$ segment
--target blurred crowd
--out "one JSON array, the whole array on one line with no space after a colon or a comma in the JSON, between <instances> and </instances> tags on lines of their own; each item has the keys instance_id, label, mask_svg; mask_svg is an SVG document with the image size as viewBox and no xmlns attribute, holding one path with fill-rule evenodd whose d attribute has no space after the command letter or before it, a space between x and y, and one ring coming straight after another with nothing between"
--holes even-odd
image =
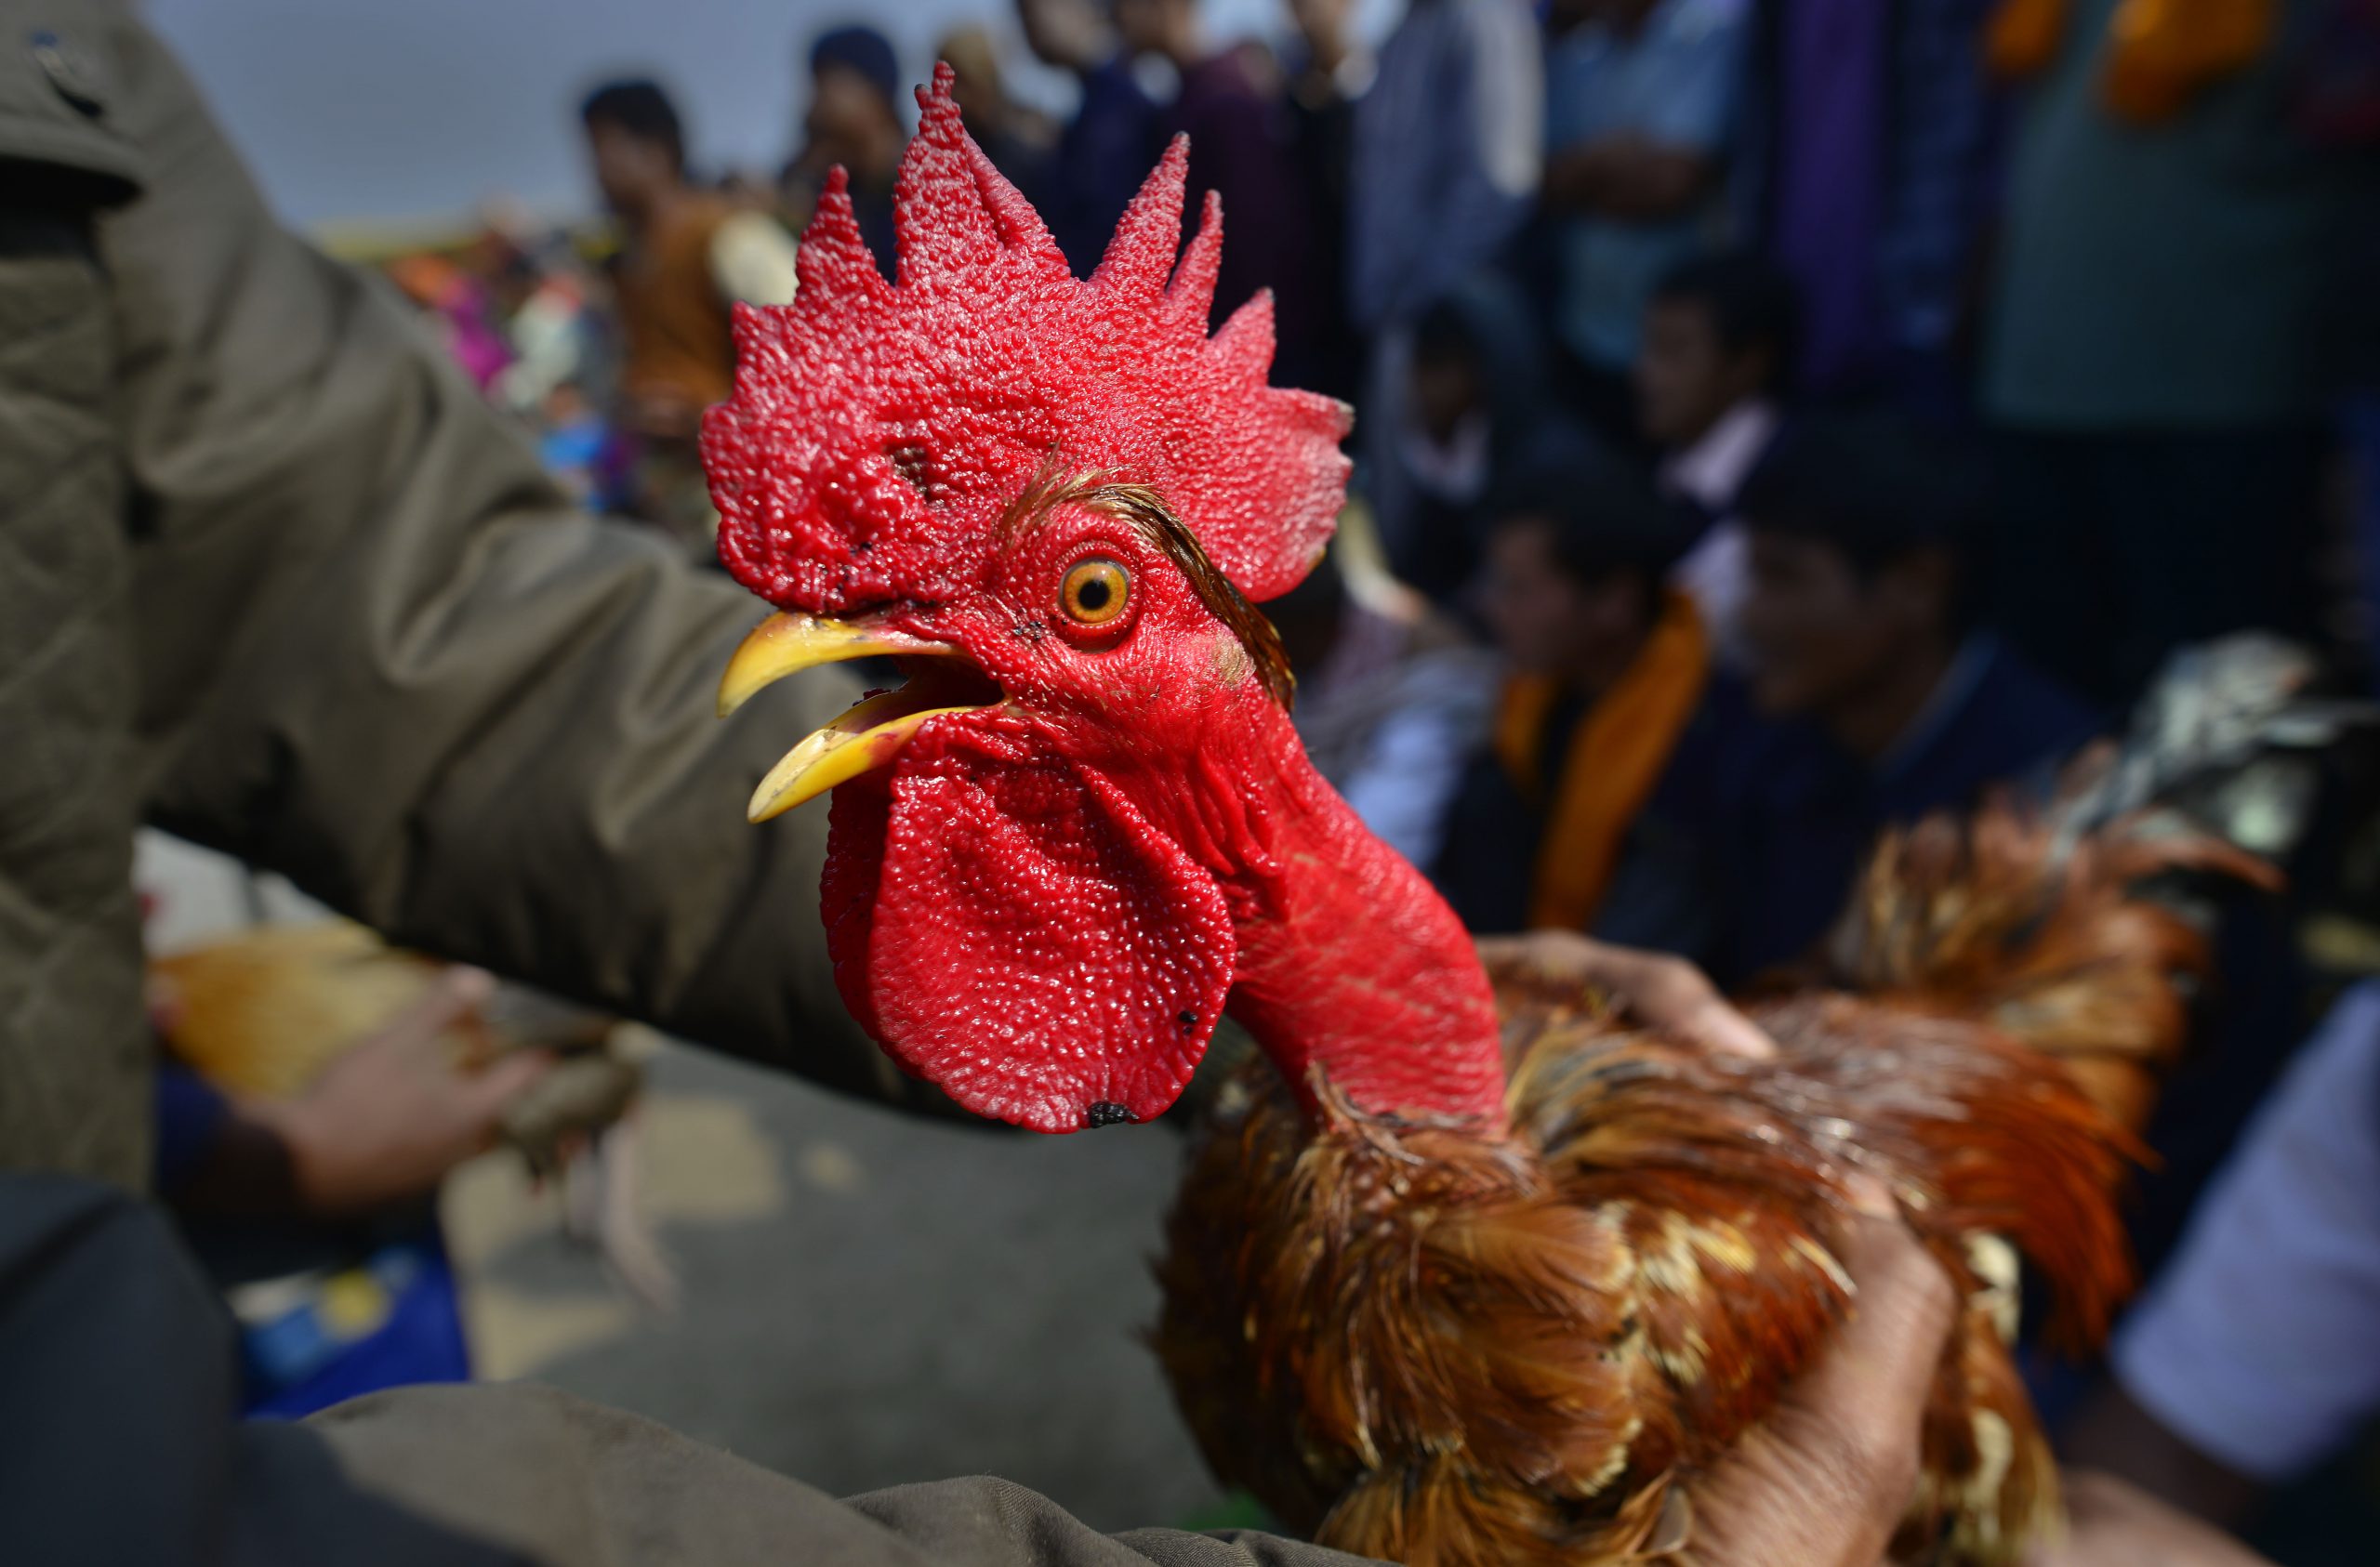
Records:
<instances>
[{"instance_id":1,"label":"blurred crowd","mask_svg":"<svg viewBox=\"0 0 2380 1567\"><path fill-rule=\"evenodd\" d=\"M1275 378L1354 403L1355 472L1339 544L1305 585L1269 607L1302 678L1297 719L1321 769L1480 932L1561 928L1686 955L1732 984L1808 949L1841 908L1878 830L2045 773L2122 716L2175 649L2252 627L2314 644L2346 682L2368 679L2380 544L2380 7L2354 0L1412 0L1375 47L1342 0L1288 0L1276 41L1217 36L1196 0L1017 0L1024 45L1079 89L1059 119L1015 100L994 33L971 28L941 42L969 129L1085 275L1168 138L1189 133L1191 192L1220 191L1228 230L1215 320L1269 288L1279 322ZM607 231L547 235L503 217L468 249L390 264L480 386L535 429L547 467L577 496L707 547L712 519L694 444L700 412L731 388L731 305L792 298L800 232L831 168L844 170L860 228L889 277L908 89L931 65L855 25L809 43L807 108L777 172L707 165L658 82L628 78L595 87L578 108ZM2137 1222L2145 1262L2161 1260L2335 989L2307 969L2305 930L2352 895L2347 826L2301 849L2291 901L2230 916L2203 1048L2151 1131L2162 1160ZM2124 1341L2125 1394L2253 1480L2282 1479L2336 1444L2344 1384L2327 1386L2321 1435L2188 1365L2246 1261L2199 1244L2184 1259L2213 1278ZM2380 1012L2358 991L2330 1022L2319 1070L2369 1100L2363 1119L2304 1135L2380 1170ZM2380 1252L2364 1192L2353 1287L2380 1322Z\"/></svg>"},{"instance_id":2,"label":"blurred crowd","mask_svg":"<svg viewBox=\"0 0 2380 1567\"><path fill-rule=\"evenodd\" d=\"M2175 648L2248 626L2319 642L2350 667L2362 662L2364 533L2379 529L2369 472L2380 336L2368 270L2380 253L2380 30L2360 0L2243 7L2228 0L1413 0L1375 49L1342 0L1291 0L1274 45L1213 35L1197 0L1017 0L1023 43L1080 89L1063 121L1014 99L993 33L972 27L941 41L970 130L1086 274L1167 139L1190 135L1190 190L1220 191L1228 221L1216 321L1264 288L1277 309L1276 382L1327 390L1356 405L1356 469L1341 546L1306 587L1272 608L1304 674L1301 722L1332 780L1484 929L1566 925L1672 948L1737 980L1806 946L1840 902L1854 858L1876 830L2059 757L2120 715ZM774 176L705 165L660 83L627 78L590 90L578 109L608 230L544 237L504 217L459 255L405 257L390 267L483 388L536 427L549 467L579 496L707 544L712 519L694 448L699 412L731 388L731 305L790 299L799 236L830 168L843 169L861 230L889 278L907 90L927 70L866 25L811 40L805 112Z\"/></svg>"}]
</instances>

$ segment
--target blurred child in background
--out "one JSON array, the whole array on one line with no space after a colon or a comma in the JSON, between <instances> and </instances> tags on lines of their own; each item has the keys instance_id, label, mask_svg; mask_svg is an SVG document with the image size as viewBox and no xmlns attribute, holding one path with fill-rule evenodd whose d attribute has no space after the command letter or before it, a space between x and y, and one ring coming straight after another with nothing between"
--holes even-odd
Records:
<instances>
[{"instance_id":1,"label":"blurred child in background","mask_svg":"<svg viewBox=\"0 0 2380 1567\"><path fill-rule=\"evenodd\" d=\"M1845 902L1857 862L1881 828L1942 807L1965 806L1981 787L2063 757L2097 731L2096 717L2077 698L1975 624L1983 529L1963 466L1904 423L1877 417L1807 416L1784 429L1739 493L1750 576L1739 619L1754 704L1782 723L1737 760L1710 837L1726 854L1730 920L1712 967L1728 980L1796 956L1817 941Z\"/></svg>"},{"instance_id":2,"label":"blurred child in background","mask_svg":"<svg viewBox=\"0 0 2380 1567\"><path fill-rule=\"evenodd\" d=\"M1630 379L1646 300L1665 273L1705 244L1719 204L1725 153L1735 122L1751 10L1748 0L1565 0L1555 7L1546 68L1548 105L1542 205L1559 217L1559 293L1554 323L1580 410L1611 440L1625 446L1638 440Z\"/></svg>"},{"instance_id":3,"label":"blurred child in background","mask_svg":"<svg viewBox=\"0 0 2380 1567\"><path fill-rule=\"evenodd\" d=\"M1694 598L1726 663L1739 668L1746 660L1737 623L1747 584L1746 539L1735 508L1741 487L1776 436L1795 350L1797 317L1794 285L1781 270L1752 254L1734 253L1689 260L1664 276L1649 301L1634 375L1641 430L1659 454L1659 481L1663 492L1691 507L1703 520L1700 536L1678 567L1673 580Z\"/></svg>"}]
</instances>

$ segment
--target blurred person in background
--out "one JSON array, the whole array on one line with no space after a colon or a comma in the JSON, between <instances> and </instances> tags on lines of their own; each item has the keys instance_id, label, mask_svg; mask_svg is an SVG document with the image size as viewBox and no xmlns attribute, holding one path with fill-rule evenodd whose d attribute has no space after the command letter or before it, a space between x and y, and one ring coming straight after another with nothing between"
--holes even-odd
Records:
<instances>
[{"instance_id":1,"label":"blurred person in background","mask_svg":"<svg viewBox=\"0 0 2380 1567\"><path fill-rule=\"evenodd\" d=\"M1998 432L2005 543L1993 606L2008 635L2055 672L2099 701L2127 700L2172 647L2246 625L2305 635L2315 629L2319 497L2351 250L2342 244L2347 222L2380 196L2371 161L2307 138L2289 117L2292 60L2285 46L2312 15L2315 0L2229 8L2191 3L2118 13L2118 0L2003 0L1992 34L1995 63L2025 85L1984 345L1980 404Z\"/></svg>"},{"instance_id":2,"label":"blurred person in background","mask_svg":"<svg viewBox=\"0 0 2380 1567\"><path fill-rule=\"evenodd\" d=\"M396 257L384 269L402 292L434 323L447 352L483 392L492 390L511 361L511 352L495 313L494 303L484 284L447 256L423 252Z\"/></svg>"},{"instance_id":3,"label":"blurred person in background","mask_svg":"<svg viewBox=\"0 0 2380 1567\"><path fill-rule=\"evenodd\" d=\"M888 282L893 277L896 261L893 208L894 185L906 135L898 99L904 86L897 56L890 41L873 27L853 25L829 29L814 39L808 56L811 88L802 125L803 141L780 172L779 191L787 224L797 232L808 223L827 174L838 165L844 168L857 226Z\"/></svg>"},{"instance_id":4,"label":"blurred person in background","mask_svg":"<svg viewBox=\"0 0 2380 1567\"><path fill-rule=\"evenodd\" d=\"M959 104L967 132L1004 177L1039 209L1049 186L1057 127L1044 115L1014 100L1007 93L997 46L987 28L970 24L946 33L936 47L936 58L950 64L954 71L953 96Z\"/></svg>"},{"instance_id":5,"label":"blurred person in background","mask_svg":"<svg viewBox=\"0 0 2380 1567\"><path fill-rule=\"evenodd\" d=\"M1095 0L1017 0L1017 15L1029 47L1041 63L1074 76L1080 95L1074 113L1060 131L1049 170L1044 218L1077 275L1087 276L1102 257L1118 219L1160 151L1157 109L1133 76L1132 61Z\"/></svg>"},{"instance_id":6,"label":"blurred person in background","mask_svg":"<svg viewBox=\"0 0 2380 1567\"><path fill-rule=\"evenodd\" d=\"M1716 783L1710 840L1726 858L1727 922L1710 966L1731 981L1798 955L1818 939L1846 901L1858 861L1882 827L1969 801L1984 786L2061 758L2097 732L2096 716L2063 687L1976 625L1983 525L1961 456L1897 417L1807 415L1788 424L1740 491L1738 505L1748 539L1749 587L1739 613L1753 704L1780 720Z\"/></svg>"},{"instance_id":7,"label":"blurred person in background","mask_svg":"<svg viewBox=\"0 0 2380 1567\"><path fill-rule=\"evenodd\" d=\"M1309 388L1352 402L1359 395L1363 357L1346 298L1348 210L1356 106L1377 75L1378 60L1352 27L1353 0L1286 0L1298 40L1284 64L1292 146L1313 217L1316 358Z\"/></svg>"},{"instance_id":8,"label":"blurred person in background","mask_svg":"<svg viewBox=\"0 0 2380 1567\"><path fill-rule=\"evenodd\" d=\"M716 521L694 448L701 412L731 392L734 361L730 308L735 302L783 304L796 290L792 239L766 214L744 210L691 182L680 117L668 95L651 79L629 79L601 86L584 99L580 115L598 187L619 226L621 244L609 270L623 341L618 391L621 422L641 442L640 510L698 549L707 550Z\"/></svg>"},{"instance_id":9,"label":"blurred person in background","mask_svg":"<svg viewBox=\"0 0 2380 1567\"><path fill-rule=\"evenodd\" d=\"M1805 391L1830 399L1883 398L1914 417L1960 418L1969 408L1974 327L2000 179L2004 107L1983 65L1982 43L1991 0L1757 0L1741 145L1746 230L1793 275L1805 299L1805 329L1797 370Z\"/></svg>"},{"instance_id":10,"label":"blurred person in background","mask_svg":"<svg viewBox=\"0 0 2380 1567\"><path fill-rule=\"evenodd\" d=\"M1348 303L1357 329L1375 339L1409 324L1427 307L1499 256L1528 214L1540 178L1545 85L1537 29L1527 0L1414 0L1379 54L1373 85L1356 105L1346 243ZM1401 362L1383 369L1401 375Z\"/></svg>"},{"instance_id":11,"label":"blurred person in background","mask_svg":"<svg viewBox=\"0 0 2380 1567\"><path fill-rule=\"evenodd\" d=\"M1164 59L1180 75L1177 96L1157 117L1161 138L1188 134L1191 146L1183 219L1185 237L1197 230L1204 193L1211 189L1222 196L1227 234L1214 296L1213 318L1218 324L1262 288L1274 293L1276 348L1272 373L1276 385L1308 386L1324 347L1327 307L1316 271L1322 250L1316 229L1318 215L1302 184L1290 139L1290 123L1276 81L1253 72L1243 49L1211 47L1201 21L1201 0L1115 0L1113 14L1126 50Z\"/></svg>"},{"instance_id":12,"label":"blurred person in background","mask_svg":"<svg viewBox=\"0 0 2380 1567\"><path fill-rule=\"evenodd\" d=\"M1348 547L1339 544L1289 595L1268 601L1264 612L1276 627L1298 678L1297 731L1316 769L1342 796L1368 829L1419 867L1431 865L1439 853L1448 809L1466 762L1487 734L1496 682L1494 661L1450 619L1418 597L1361 590L1340 563Z\"/></svg>"},{"instance_id":13,"label":"blurred person in background","mask_svg":"<svg viewBox=\"0 0 2380 1567\"><path fill-rule=\"evenodd\" d=\"M511 358L490 389L499 404L536 423L545 423L547 401L563 386L575 384L582 391L606 385L615 373L610 361L617 347L595 306L596 288L571 233L543 224L516 204L498 201L483 207L481 230L473 245L477 270L489 280Z\"/></svg>"},{"instance_id":14,"label":"blurred person in background","mask_svg":"<svg viewBox=\"0 0 2380 1567\"><path fill-rule=\"evenodd\" d=\"M1380 52L1374 83L1355 106L1344 242L1345 308L1365 360L1356 438L1358 459L1384 483L1391 480L1415 418L1407 399L1417 321L1430 307L1499 259L1530 213L1539 182L1543 128L1543 75L1538 29L1528 0L1413 0ZM1414 539L1401 533L1392 505L1381 506L1382 538L1402 570Z\"/></svg>"},{"instance_id":15,"label":"blurred person in background","mask_svg":"<svg viewBox=\"0 0 2380 1567\"><path fill-rule=\"evenodd\" d=\"M1558 277L1554 321L1574 402L1608 439L1633 450L1641 439L1631 380L1647 299L1663 274L1712 240L1723 212L1721 187L1742 82L1751 0L1564 0L1554 7L1546 61L1546 157L1542 204L1554 219Z\"/></svg>"},{"instance_id":16,"label":"blurred person in background","mask_svg":"<svg viewBox=\"0 0 2380 1567\"><path fill-rule=\"evenodd\" d=\"M1666 831L1664 787L1691 788L1700 762L1676 767L1702 706L1711 666L1708 642L1692 602L1667 586L1668 573L1694 537L1688 519L1660 500L1640 472L1581 431L1546 432L1523 468L1496 496L1478 605L1507 666L1489 744L1470 760L1452 808L1433 879L1474 931L1606 930L1606 913L1619 911L1641 944L1681 945L1701 928L1700 897L1658 842Z\"/></svg>"},{"instance_id":17,"label":"blurred person in background","mask_svg":"<svg viewBox=\"0 0 2380 1567\"><path fill-rule=\"evenodd\" d=\"M1403 355L1404 379L1388 409L1375 408L1366 415L1380 424L1356 471L1355 486L1370 506L1394 574L1438 603L1452 606L1476 575L1484 550L1484 505L1529 446L1545 416L1541 407L1545 378L1538 328L1517 289L1497 273L1483 272L1457 284L1422 312L1409 333Z\"/></svg>"},{"instance_id":18,"label":"blurred person in background","mask_svg":"<svg viewBox=\"0 0 2380 1567\"><path fill-rule=\"evenodd\" d=\"M1748 583L1747 541L1736 510L1740 489L1772 442L1780 423L1798 341L1800 303L1792 278L1753 252L1733 252L1688 260L1662 278L1648 302L1634 378L1641 429L1660 457L1657 477L1662 492L1691 507L1702 522L1699 535L1673 577L1697 603L1724 663L1739 669L1747 661L1738 623Z\"/></svg>"}]
</instances>

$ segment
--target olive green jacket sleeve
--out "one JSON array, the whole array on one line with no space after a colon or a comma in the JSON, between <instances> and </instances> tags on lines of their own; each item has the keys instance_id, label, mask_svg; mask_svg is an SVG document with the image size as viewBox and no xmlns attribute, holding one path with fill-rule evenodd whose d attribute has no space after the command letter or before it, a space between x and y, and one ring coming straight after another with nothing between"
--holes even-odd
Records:
<instances>
[{"instance_id":1,"label":"olive green jacket sleeve","mask_svg":"<svg viewBox=\"0 0 2380 1567\"><path fill-rule=\"evenodd\" d=\"M642 1418L529 1384L424 1386L369 1395L297 1423L233 1418L239 1365L231 1322L158 1209L91 1182L0 1172L0 1416L16 1442L0 1471L0 1508L9 1561L236 1567L1363 1567L1355 1557L1256 1534L1208 1535L1159 1529L1104 1535L1027 1489L987 1477L905 1485L842 1501Z\"/></svg>"},{"instance_id":2,"label":"olive green jacket sleeve","mask_svg":"<svg viewBox=\"0 0 2380 1567\"><path fill-rule=\"evenodd\" d=\"M840 670L799 678L723 724L713 716L713 687L731 649L766 610L722 575L687 563L655 533L574 513L544 478L525 440L486 405L389 288L281 230L183 72L126 8L94 7L117 99L108 118L142 161L144 193L100 219L97 244L114 295L121 441L131 497L130 600L139 693L135 762L150 821L269 868L403 942L479 963L844 1088L898 1098L915 1091L850 1022L832 984L816 904L824 810L750 828L742 802L776 755L857 694Z\"/></svg>"},{"instance_id":3,"label":"olive green jacket sleeve","mask_svg":"<svg viewBox=\"0 0 2380 1567\"><path fill-rule=\"evenodd\" d=\"M1207 1534L1162 1528L1103 1534L1036 1491L984 1475L903 1485L840 1500L641 1417L530 1384L410 1388L362 1398L311 1417L306 1429L326 1442L354 1491L423 1522L554 1567L623 1567L631 1560L661 1567L754 1567L798 1561L808 1567L1365 1567L1365 1560L1313 1545L1250 1532Z\"/></svg>"}]
</instances>

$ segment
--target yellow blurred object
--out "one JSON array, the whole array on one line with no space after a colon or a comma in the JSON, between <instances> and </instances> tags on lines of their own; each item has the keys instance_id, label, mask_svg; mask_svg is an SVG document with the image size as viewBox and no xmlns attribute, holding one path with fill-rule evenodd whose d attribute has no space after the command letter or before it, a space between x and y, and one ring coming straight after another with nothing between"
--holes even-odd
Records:
<instances>
[{"instance_id":1,"label":"yellow blurred object","mask_svg":"<svg viewBox=\"0 0 2380 1567\"><path fill-rule=\"evenodd\" d=\"M325 1067L417 1002L446 968L437 960L387 944L367 928L343 919L261 927L149 963L156 1023L176 1058L218 1087L266 1099L291 1099L304 1092ZM618 1122L641 1086L641 1070L633 1051L612 1047L615 1019L513 986L502 986L481 1007L447 1027L444 1037L458 1066L476 1071L509 1051L535 1047L562 1052L562 1062L506 1106L504 1135L541 1172L559 1168L565 1145Z\"/></svg>"},{"instance_id":2,"label":"yellow blurred object","mask_svg":"<svg viewBox=\"0 0 2380 1567\"><path fill-rule=\"evenodd\" d=\"M369 1271L353 1268L325 1280L317 1303L324 1325L338 1338L352 1341L377 1332L389 1317L391 1304L389 1293Z\"/></svg>"},{"instance_id":3,"label":"yellow blurred object","mask_svg":"<svg viewBox=\"0 0 2380 1567\"><path fill-rule=\"evenodd\" d=\"M2269 46L2277 25L2276 0L2124 0L2111 20L2101 83L2103 99L2111 112L2128 123L2149 126L2173 118L2204 86L2253 66ZM2012 79L2035 75L2053 62L2064 39L2070 0L2003 0L1988 23L1987 56L1995 74Z\"/></svg>"},{"instance_id":4,"label":"yellow blurred object","mask_svg":"<svg viewBox=\"0 0 2380 1567\"><path fill-rule=\"evenodd\" d=\"M390 947L364 928L339 919L316 923L266 926L150 963L162 1028L176 1057L218 1087L283 1100L300 1094L332 1060L420 997L442 968L420 955ZM459 1059L483 1060L490 1047L483 1029L474 1021L453 1033Z\"/></svg>"}]
</instances>

